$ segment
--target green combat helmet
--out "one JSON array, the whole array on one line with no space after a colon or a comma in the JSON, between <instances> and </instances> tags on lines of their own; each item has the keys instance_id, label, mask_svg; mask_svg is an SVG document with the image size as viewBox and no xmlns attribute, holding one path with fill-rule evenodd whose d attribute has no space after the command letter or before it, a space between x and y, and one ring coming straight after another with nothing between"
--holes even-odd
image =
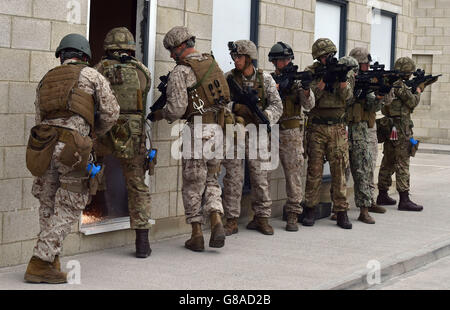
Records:
<instances>
[{"instance_id":1,"label":"green combat helmet","mask_svg":"<svg viewBox=\"0 0 450 310\"><path fill-rule=\"evenodd\" d=\"M251 41L249 40L238 40L234 42L229 42L228 45L230 52L230 54L234 53L242 55L247 55L253 60L257 60L258 57L256 45Z\"/></svg>"},{"instance_id":2,"label":"green combat helmet","mask_svg":"<svg viewBox=\"0 0 450 310\"><path fill-rule=\"evenodd\" d=\"M163 44L166 49L170 50L176 47L189 40L193 40L195 43L195 36L191 34L188 28L181 26L177 26L172 28L169 32L167 32L163 40Z\"/></svg>"},{"instance_id":3,"label":"green combat helmet","mask_svg":"<svg viewBox=\"0 0 450 310\"><path fill-rule=\"evenodd\" d=\"M273 45L268 55L269 61L272 62L273 60L282 59L286 59L286 58L290 59L294 59L294 54L292 48L287 44L280 41Z\"/></svg>"},{"instance_id":4,"label":"green combat helmet","mask_svg":"<svg viewBox=\"0 0 450 310\"><path fill-rule=\"evenodd\" d=\"M332 53L334 56L337 52L337 49L335 45L330 39L326 38L318 38L314 43L312 47L312 55L313 59L319 59L321 56L326 55Z\"/></svg>"},{"instance_id":5,"label":"green combat helmet","mask_svg":"<svg viewBox=\"0 0 450 310\"><path fill-rule=\"evenodd\" d=\"M407 73L414 73L412 72L416 71L416 66L414 62L411 58L407 57L402 57L398 59L397 59L394 66L395 70L402 71L400 72Z\"/></svg>"},{"instance_id":6,"label":"green combat helmet","mask_svg":"<svg viewBox=\"0 0 450 310\"><path fill-rule=\"evenodd\" d=\"M340 64L344 64L348 66L352 66L353 68L353 72L357 73L359 68L359 65L358 60L351 56L345 56L341 58L340 57L339 62Z\"/></svg>"},{"instance_id":7,"label":"green combat helmet","mask_svg":"<svg viewBox=\"0 0 450 310\"><path fill-rule=\"evenodd\" d=\"M358 63L363 64L370 63L372 60L372 58L367 48L361 47L356 47L350 51L349 55L358 61Z\"/></svg>"},{"instance_id":8,"label":"green combat helmet","mask_svg":"<svg viewBox=\"0 0 450 310\"><path fill-rule=\"evenodd\" d=\"M77 50L82 52L88 56L90 58L92 58L91 51L89 43L85 37L79 34L72 33L67 35L63 37L60 43L55 52L55 56L57 59L60 55L60 52L65 49L69 49L68 48Z\"/></svg>"},{"instance_id":9,"label":"green combat helmet","mask_svg":"<svg viewBox=\"0 0 450 310\"><path fill-rule=\"evenodd\" d=\"M131 32L125 27L118 27L110 30L107 34L105 38L103 47L105 51L110 50L127 50L136 51L136 44L133 36Z\"/></svg>"}]
</instances>

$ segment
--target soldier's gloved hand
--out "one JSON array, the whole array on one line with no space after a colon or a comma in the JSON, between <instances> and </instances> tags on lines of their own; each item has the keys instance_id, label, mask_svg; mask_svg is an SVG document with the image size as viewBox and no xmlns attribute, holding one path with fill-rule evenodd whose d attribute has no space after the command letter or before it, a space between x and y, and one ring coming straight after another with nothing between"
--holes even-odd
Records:
<instances>
[{"instance_id":1,"label":"soldier's gloved hand","mask_svg":"<svg viewBox=\"0 0 450 310\"><path fill-rule=\"evenodd\" d=\"M391 86L383 85L381 86L380 87L378 93L380 96L384 96L390 93L390 92L392 88Z\"/></svg>"},{"instance_id":2,"label":"soldier's gloved hand","mask_svg":"<svg viewBox=\"0 0 450 310\"><path fill-rule=\"evenodd\" d=\"M339 71L338 77L338 81L342 83L345 82L347 82L347 72L343 71L341 71L340 73Z\"/></svg>"},{"instance_id":3,"label":"soldier's gloved hand","mask_svg":"<svg viewBox=\"0 0 450 310\"><path fill-rule=\"evenodd\" d=\"M158 121L163 119L163 115L162 110L156 110L155 112L152 112L146 117L152 122Z\"/></svg>"}]
</instances>

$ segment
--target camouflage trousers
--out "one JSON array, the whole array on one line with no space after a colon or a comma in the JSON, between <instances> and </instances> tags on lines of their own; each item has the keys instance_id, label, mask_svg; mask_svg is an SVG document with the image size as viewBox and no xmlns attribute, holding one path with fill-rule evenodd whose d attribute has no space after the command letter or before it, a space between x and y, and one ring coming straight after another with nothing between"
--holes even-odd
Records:
<instances>
[{"instance_id":1,"label":"camouflage trousers","mask_svg":"<svg viewBox=\"0 0 450 310\"><path fill-rule=\"evenodd\" d=\"M349 206L346 196L346 181L345 172L349 164L348 145L346 130L344 124L327 125L315 124L310 124L307 130L308 148L307 152L308 158L307 176L305 194L306 202L306 206L311 208L316 206L319 202L319 192L323 174L323 168L325 160L329 161L332 180L331 189L331 197L333 204L333 211L336 212L348 210Z\"/></svg>"},{"instance_id":2,"label":"camouflage trousers","mask_svg":"<svg viewBox=\"0 0 450 310\"><path fill-rule=\"evenodd\" d=\"M370 188L372 200L372 205L376 205L376 195L375 191L376 187L375 182L375 171L377 162L378 154L378 148L377 129L376 122L373 128L368 128L369 140L369 149L372 159L372 164L370 174Z\"/></svg>"},{"instance_id":3,"label":"camouflage trousers","mask_svg":"<svg viewBox=\"0 0 450 310\"><path fill-rule=\"evenodd\" d=\"M74 184L79 183L82 179L69 176L73 172L73 168L62 164L58 158L65 144L58 141L56 145L49 168L43 176L35 178L32 189L32 193L40 202L39 215L40 230L37 242L32 254L45 261L54 262L55 255L59 255L62 251L63 241L70 232L73 224L80 218L80 214L88 202L89 196L87 187L80 193L70 191L61 187L62 184Z\"/></svg>"},{"instance_id":4,"label":"camouflage trousers","mask_svg":"<svg viewBox=\"0 0 450 310\"><path fill-rule=\"evenodd\" d=\"M354 183L354 189L355 203L357 208L370 207L372 202L372 198L370 186L372 166L373 161L372 160L371 153L369 149L369 142L367 122L361 122L357 123L350 123L348 126L349 152L349 161Z\"/></svg>"},{"instance_id":5,"label":"camouflage trousers","mask_svg":"<svg viewBox=\"0 0 450 310\"><path fill-rule=\"evenodd\" d=\"M266 161L262 160L259 155L254 159L249 159L249 146L248 137L247 135L245 145L245 156L249 171L251 191L251 205L256 217L270 217L271 213L272 201L270 197L270 194L268 178L268 170L262 170L260 165ZM224 166L228 171L223 180L224 184L224 207L225 213L233 217L239 217L241 204L243 181L244 183L244 178L243 159L226 159L222 162Z\"/></svg>"},{"instance_id":6,"label":"camouflage trousers","mask_svg":"<svg viewBox=\"0 0 450 310\"><path fill-rule=\"evenodd\" d=\"M303 198L303 191L301 175L304 167L303 146L303 131L299 128L294 128L292 129L280 130L280 137L279 154L286 181L286 191L287 195L286 208L286 212L291 212L301 214L302 212L302 207L300 204Z\"/></svg>"},{"instance_id":7,"label":"camouflage trousers","mask_svg":"<svg viewBox=\"0 0 450 310\"><path fill-rule=\"evenodd\" d=\"M149 188L145 183L145 169L144 171L145 154L136 156L132 159L120 159L121 167L125 178L128 196L128 206L130 217L130 223L131 229L150 229L151 225L149 222L151 215L151 198Z\"/></svg>"},{"instance_id":8,"label":"camouflage trousers","mask_svg":"<svg viewBox=\"0 0 450 310\"><path fill-rule=\"evenodd\" d=\"M392 184L392 176L395 172L396 178L396 187L398 192L409 191L410 183L409 165L410 163L410 145L409 138L399 136L399 141L387 141L384 143L383 156L378 178L378 189L387 191Z\"/></svg>"}]
</instances>

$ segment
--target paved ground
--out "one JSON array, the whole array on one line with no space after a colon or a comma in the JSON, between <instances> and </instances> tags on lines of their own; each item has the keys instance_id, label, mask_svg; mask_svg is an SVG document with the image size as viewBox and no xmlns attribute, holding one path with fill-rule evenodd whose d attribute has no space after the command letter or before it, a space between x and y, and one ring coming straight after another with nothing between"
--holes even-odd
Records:
<instances>
[{"instance_id":1,"label":"paved ground","mask_svg":"<svg viewBox=\"0 0 450 310\"><path fill-rule=\"evenodd\" d=\"M390 206L387 213L383 215L375 214L376 225L369 225L356 221L358 214L353 203L349 215L353 223L353 230L341 229L328 219L319 220L314 227L300 227L299 232L293 233L284 231L285 224L279 218L271 221L275 229L275 236L265 236L259 233L247 230L241 224L239 234L227 238L225 247L221 249L209 249L202 253L194 253L183 248L186 236L165 240L152 244L153 253L150 258L143 260L133 258L133 247L124 247L63 258L63 266L70 260L78 260L81 265L81 285L30 285L22 281L26 265L0 269L0 289L206 289L305 289L329 287L333 283L365 268L370 260L378 260L382 265L422 250L434 244L450 241L450 209L447 204L450 199L450 155L419 153L412 160L412 199L426 207L422 213L401 212L396 210L396 206Z\"/></svg>"}]
</instances>

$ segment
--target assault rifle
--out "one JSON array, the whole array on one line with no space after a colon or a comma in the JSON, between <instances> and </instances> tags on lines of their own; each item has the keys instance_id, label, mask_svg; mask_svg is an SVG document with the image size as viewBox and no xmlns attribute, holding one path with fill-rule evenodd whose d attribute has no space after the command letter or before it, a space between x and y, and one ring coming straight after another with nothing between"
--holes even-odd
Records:
<instances>
[{"instance_id":1,"label":"assault rifle","mask_svg":"<svg viewBox=\"0 0 450 310\"><path fill-rule=\"evenodd\" d=\"M356 98L364 98L370 93L374 92L378 92L381 94L385 94L389 93L392 88L394 88L393 84L402 78L402 73L397 70L385 70L385 65L376 62L370 66L371 70L367 71L362 71L360 70L356 76L355 83L354 93Z\"/></svg>"},{"instance_id":2,"label":"assault rifle","mask_svg":"<svg viewBox=\"0 0 450 310\"><path fill-rule=\"evenodd\" d=\"M333 84L339 80L339 77L346 76L349 71L356 67L354 66L349 66L345 64L340 64L336 57L331 56L327 57L325 65L316 69L314 76L316 78L322 78L325 85L326 83L325 90L334 93Z\"/></svg>"},{"instance_id":3,"label":"assault rifle","mask_svg":"<svg viewBox=\"0 0 450 310\"><path fill-rule=\"evenodd\" d=\"M264 113L260 109L258 106L259 98L256 91L250 87L245 87L247 88L242 89L235 80L232 75L227 77L227 83L228 81L229 88L234 100L238 103L247 106L250 110L259 120L261 124L266 124L267 131L270 133L271 131L270 122Z\"/></svg>"},{"instance_id":4,"label":"assault rifle","mask_svg":"<svg viewBox=\"0 0 450 310\"><path fill-rule=\"evenodd\" d=\"M298 80L302 82L302 89L308 90L313 79L313 74L309 71L304 71L298 72L298 66L291 63L289 63L282 71L280 75L271 74L275 81L279 86L279 90L280 96L284 97L286 95L285 92L290 90L294 82L294 81Z\"/></svg>"},{"instance_id":5,"label":"assault rifle","mask_svg":"<svg viewBox=\"0 0 450 310\"><path fill-rule=\"evenodd\" d=\"M160 97L155 102L150 108L151 112L154 112L161 109L166 105L167 99L167 93L166 95L168 79L170 74L170 71L167 75L159 77L160 81L161 81L157 87L157 88L161 93ZM150 112L147 116L147 120L148 118L150 121L149 117L151 113Z\"/></svg>"},{"instance_id":6,"label":"assault rifle","mask_svg":"<svg viewBox=\"0 0 450 310\"><path fill-rule=\"evenodd\" d=\"M420 69L417 69L413 74L415 77L412 79L405 82L405 84L409 87L411 87L412 93L416 93L417 88L421 85L423 85L423 89L427 86L432 84L435 83L442 74L436 75L438 76L429 75L425 75L425 71Z\"/></svg>"}]
</instances>

